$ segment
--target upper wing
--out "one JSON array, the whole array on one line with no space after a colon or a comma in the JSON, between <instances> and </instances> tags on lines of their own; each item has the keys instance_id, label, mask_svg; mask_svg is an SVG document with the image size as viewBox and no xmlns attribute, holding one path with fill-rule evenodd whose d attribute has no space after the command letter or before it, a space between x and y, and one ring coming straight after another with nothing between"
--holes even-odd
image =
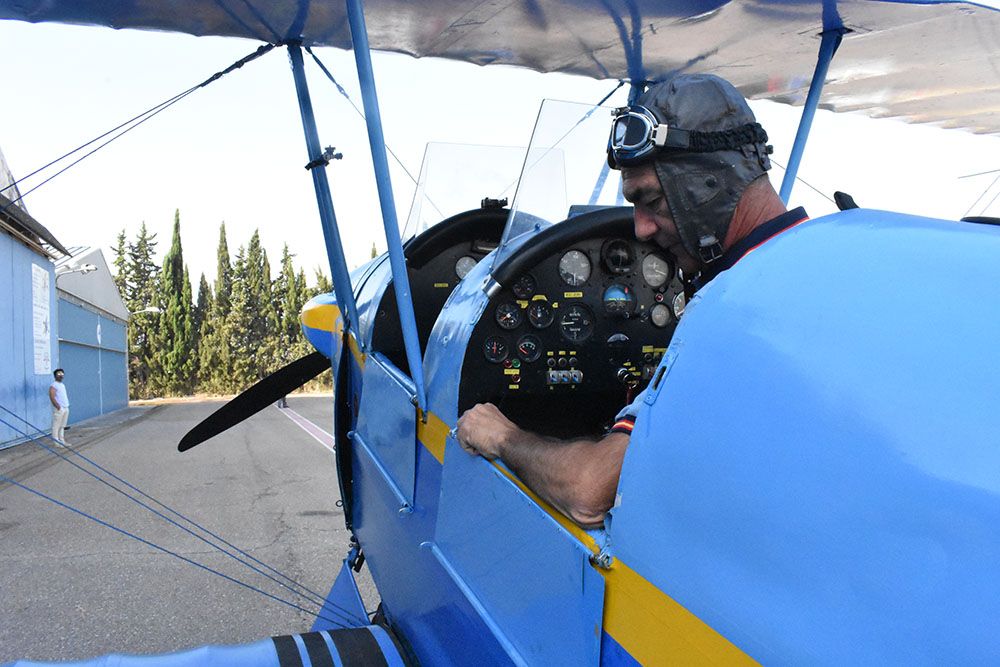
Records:
<instances>
[{"instance_id":1,"label":"upper wing","mask_svg":"<svg viewBox=\"0 0 1000 667\"><path fill-rule=\"evenodd\" d=\"M970 3L927 1L908 2L861 0L730 0L465 0L367 0L365 10L372 49L490 64L504 64L604 78L658 78L677 70L717 73L735 83L746 96L796 104L803 102L819 49L819 32L840 26L850 31L833 62L820 103L838 111L863 110L874 116L898 116L913 122L931 122L983 132L1000 132L1000 11ZM0 18L85 24L247 38L273 42L300 37L307 44L351 48L344 0L4 0L0 0Z\"/></svg>"}]
</instances>

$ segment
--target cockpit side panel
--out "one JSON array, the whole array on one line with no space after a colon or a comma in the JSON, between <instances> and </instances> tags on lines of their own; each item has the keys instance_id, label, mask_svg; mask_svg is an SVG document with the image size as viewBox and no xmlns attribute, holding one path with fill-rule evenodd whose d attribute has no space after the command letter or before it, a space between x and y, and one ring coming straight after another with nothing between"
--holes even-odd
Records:
<instances>
[{"instance_id":1,"label":"cockpit side panel","mask_svg":"<svg viewBox=\"0 0 1000 667\"><path fill-rule=\"evenodd\" d=\"M1000 418L997 413L1000 327L1000 228L857 209L804 223L761 246L699 292L689 306L669 348L662 384L639 413L625 461L609 532L616 556L690 612L762 663L992 662L999 653L1000 581L996 576L1000 514Z\"/></svg>"}]
</instances>

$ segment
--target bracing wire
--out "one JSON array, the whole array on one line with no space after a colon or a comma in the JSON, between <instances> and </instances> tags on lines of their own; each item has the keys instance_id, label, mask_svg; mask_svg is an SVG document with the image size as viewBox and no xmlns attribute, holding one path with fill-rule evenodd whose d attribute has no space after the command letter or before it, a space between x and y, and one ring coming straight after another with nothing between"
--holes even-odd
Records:
<instances>
[{"instance_id":1,"label":"bracing wire","mask_svg":"<svg viewBox=\"0 0 1000 667\"><path fill-rule=\"evenodd\" d=\"M964 214L963 217L967 216L983 198L1000 180L1000 172L997 175L986 189L984 189ZM983 210L987 210L997 198L997 196L995 196ZM997 195L1000 195L999 191Z\"/></svg>"},{"instance_id":2,"label":"bracing wire","mask_svg":"<svg viewBox=\"0 0 1000 667\"><path fill-rule=\"evenodd\" d=\"M351 98L347 92L335 78L325 65L312 50L308 45L304 48L324 74L362 119L366 121L366 117L364 113ZM413 175L396 153L386 144L386 150L409 178L413 182L415 186L419 186L418 180ZM444 214L430 198L425 196L428 202L443 219Z\"/></svg>"},{"instance_id":3,"label":"bracing wire","mask_svg":"<svg viewBox=\"0 0 1000 667\"><path fill-rule=\"evenodd\" d=\"M26 176L13 182L0 192L13 188L28 179L95 143L117 132L113 137L95 148L11 201L0 212L2 213L29 194L107 145L197 90L206 86L268 52L280 43L263 45L253 52L235 62L226 68L214 74L200 83L182 92L167 99L55 159L33 171Z\"/></svg>"},{"instance_id":4,"label":"bracing wire","mask_svg":"<svg viewBox=\"0 0 1000 667\"><path fill-rule=\"evenodd\" d=\"M337 627L348 627L341 623L298 605L224 573L150 541L140 536L123 529L95 516L61 501L38 490L30 487L7 476L0 474L0 481L15 486L97 523L118 533L138 541L159 551L175 557L185 562L287 606L333 624Z\"/></svg>"},{"instance_id":5,"label":"bracing wire","mask_svg":"<svg viewBox=\"0 0 1000 667\"><path fill-rule=\"evenodd\" d=\"M61 459L164 520L261 575L311 603L322 607L326 602L323 596L252 556L196 522L188 518L134 486L119 476L84 455L69 448L65 449L154 503L263 567L309 593L312 598L286 584L233 554L217 544L194 532L95 474L69 459L63 454L46 445L38 439L22 431L0 417L0 422L44 449L49 453ZM15 416L37 432L57 443L55 439L43 433L34 426L5 407L0 406L5 411ZM348 611L332 605L338 609L345 620L357 622Z\"/></svg>"},{"instance_id":6,"label":"bracing wire","mask_svg":"<svg viewBox=\"0 0 1000 667\"><path fill-rule=\"evenodd\" d=\"M795 180L803 184L827 200L836 205L836 201L832 198L796 174ZM787 168L772 157L769 160L783 170L787 172Z\"/></svg>"}]
</instances>

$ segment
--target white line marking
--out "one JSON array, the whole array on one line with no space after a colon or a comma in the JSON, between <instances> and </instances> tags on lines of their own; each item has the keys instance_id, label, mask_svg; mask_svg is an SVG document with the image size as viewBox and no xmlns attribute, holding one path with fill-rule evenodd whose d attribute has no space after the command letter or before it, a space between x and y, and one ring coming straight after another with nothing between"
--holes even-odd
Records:
<instances>
[{"instance_id":1,"label":"white line marking","mask_svg":"<svg viewBox=\"0 0 1000 667\"><path fill-rule=\"evenodd\" d=\"M335 453L334 444L334 439L332 435L319 427L290 408L276 408L324 447L330 451Z\"/></svg>"}]
</instances>

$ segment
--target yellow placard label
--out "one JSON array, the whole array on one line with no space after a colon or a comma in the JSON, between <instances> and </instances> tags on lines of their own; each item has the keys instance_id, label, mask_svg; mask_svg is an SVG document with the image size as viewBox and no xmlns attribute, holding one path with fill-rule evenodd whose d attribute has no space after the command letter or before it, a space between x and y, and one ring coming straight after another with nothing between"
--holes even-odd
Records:
<instances>
[{"instance_id":1,"label":"yellow placard label","mask_svg":"<svg viewBox=\"0 0 1000 667\"><path fill-rule=\"evenodd\" d=\"M520 307L522 309L526 309L528 306L529 302L526 300L516 300L516 302Z\"/></svg>"},{"instance_id":2,"label":"yellow placard label","mask_svg":"<svg viewBox=\"0 0 1000 667\"><path fill-rule=\"evenodd\" d=\"M449 287L449 283L444 282L446 283L434 283L434 287L437 288L447 288Z\"/></svg>"},{"instance_id":3,"label":"yellow placard label","mask_svg":"<svg viewBox=\"0 0 1000 667\"><path fill-rule=\"evenodd\" d=\"M538 294L533 296L531 300L534 301L547 301L547 297L546 296L541 294Z\"/></svg>"},{"instance_id":4,"label":"yellow placard label","mask_svg":"<svg viewBox=\"0 0 1000 667\"><path fill-rule=\"evenodd\" d=\"M509 369L504 369L504 374L507 375L518 375L520 372L520 370L515 368L507 368Z\"/></svg>"},{"instance_id":5,"label":"yellow placard label","mask_svg":"<svg viewBox=\"0 0 1000 667\"><path fill-rule=\"evenodd\" d=\"M508 389L516 390L519 389L519 385L515 384L509 384L508 387Z\"/></svg>"},{"instance_id":6,"label":"yellow placard label","mask_svg":"<svg viewBox=\"0 0 1000 667\"><path fill-rule=\"evenodd\" d=\"M583 298L583 291L578 291L576 292L564 292L564 298L570 299L575 298Z\"/></svg>"},{"instance_id":7,"label":"yellow placard label","mask_svg":"<svg viewBox=\"0 0 1000 667\"><path fill-rule=\"evenodd\" d=\"M642 348L642 352L645 353L650 353L654 352L655 349L653 345L644 345Z\"/></svg>"}]
</instances>

